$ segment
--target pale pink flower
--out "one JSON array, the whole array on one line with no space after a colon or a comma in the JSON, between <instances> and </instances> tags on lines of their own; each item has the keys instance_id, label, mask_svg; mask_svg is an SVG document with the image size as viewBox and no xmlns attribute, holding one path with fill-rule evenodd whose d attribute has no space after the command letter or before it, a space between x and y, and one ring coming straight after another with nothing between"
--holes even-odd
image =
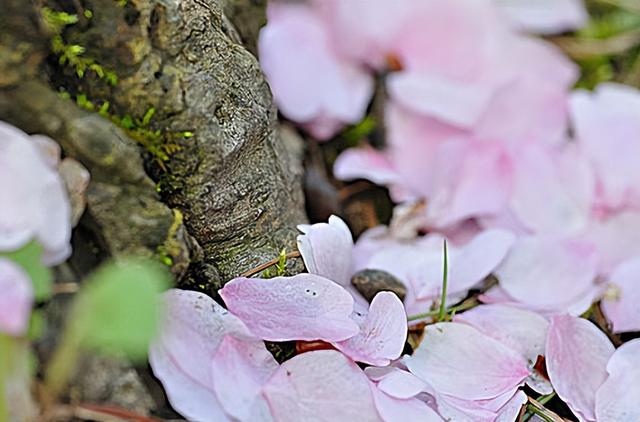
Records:
<instances>
[{"instance_id":1,"label":"pale pink flower","mask_svg":"<svg viewBox=\"0 0 640 422\"><path fill-rule=\"evenodd\" d=\"M71 210L63 182L50 160L40 149L37 142L19 129L0 121L0 205L0 251L15 251L33 240L38 242L45 248L44 260L46 264L53 265L64 261L71 252L70 240L71 234Z\"/></svg>"}]
</instances>

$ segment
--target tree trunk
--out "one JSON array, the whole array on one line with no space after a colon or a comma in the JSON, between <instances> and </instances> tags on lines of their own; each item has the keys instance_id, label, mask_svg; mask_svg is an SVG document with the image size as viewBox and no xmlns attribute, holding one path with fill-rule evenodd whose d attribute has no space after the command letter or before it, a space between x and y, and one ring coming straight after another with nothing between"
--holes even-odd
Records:
<instances>
[{"instance_id":1,"label":"tree trunk","mask_svg":"<svg viewBox=\"0 0 640 422\"><path fill-rule=\"evenodd\" d=\"M138 255L158 258L170 266L179 284L213 294L229 279L277 255L282 248L295 249L296 225L305 222L302 187L302 145L295 132L279 127L271 94L254 55L258 28L264 21L264 0L48 0L42 1L0 0L0 118L29 132L45 134L60 142L64 155L74 157L89 169L92 179L87 194L87 210L75 232L72 266L80 278L106 257ZM79 16L77 23L58 23L60 10ZM291 272L300 268L300 261L292 261ZM224 11L238 22L239 32Z\"/></svg>"}]
</instances>

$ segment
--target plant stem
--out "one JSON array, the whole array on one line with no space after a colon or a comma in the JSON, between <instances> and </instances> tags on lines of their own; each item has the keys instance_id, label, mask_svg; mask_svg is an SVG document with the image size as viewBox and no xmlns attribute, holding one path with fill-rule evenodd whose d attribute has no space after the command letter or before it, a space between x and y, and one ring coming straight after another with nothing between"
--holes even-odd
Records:
<instances>
[{"instance_id":1,"label":"plant stem","mask_svg":"<svg viewBox=\"0 0 640 422\"><path fill-rule=\"evenodd\" d=\"M446 299L448 283L448 263L447 242L444 238L444 246L443 255L444 253L443 262L443 278L442 291L439 311L438 314L438 321L443 321L445 317L446 313Z\"/></svg>"},{"instance_id":2,"label":"plant stem","mask_svg":"<svg viewBox=\"0 0 640 422\"><path fill-rule=\"evenodd\" d=\"M478 300L474 297L473 297L466 300L458 305L446 309L447 314L455 313L473 308L479 304ZM440 310L435 310L424 313L412 315L408 317L408 321L413 321L427 318L431 318L438 317Z\"/></svg>"}]
</instances>

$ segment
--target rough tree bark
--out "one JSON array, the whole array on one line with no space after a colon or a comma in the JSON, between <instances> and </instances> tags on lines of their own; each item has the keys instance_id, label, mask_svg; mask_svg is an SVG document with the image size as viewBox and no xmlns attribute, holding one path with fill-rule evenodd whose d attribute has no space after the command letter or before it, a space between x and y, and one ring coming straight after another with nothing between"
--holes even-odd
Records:
<instances>
[{"instance_id":1,"label":"rough tree bark","mask_svg":"<svg viewBox=\"0 0 640 422\"><path fill-rule=\"evenodd\" d=\"M279 128L269 88L254 57L257 31L264 20L264 0L46 0L42 1L0 0L0 118L30 133L45 133L60 143L64 154L75 158L87 167L93 177L87 193L87 210L74 237L73 269L81 276L106 257L137 255L165 258L180 284L213 294L227 280L261 262L276 257L282 248L295 248L296 225L305 221L301 183L302 167L302 147L295 133ZM89 67L80 78L71 62L61 64L51 41L55 35L65 46L78 45L85 50L80 56L99 66L99 72ZM56 31L47 26L42 13L44 7L79 15L79 21ZM99 73L106 70L115 72L119 81L112 85ZM225 11L239 23L237 31ZM130 124L119 127L126 115Z\"/></svg>"}]
</instances>

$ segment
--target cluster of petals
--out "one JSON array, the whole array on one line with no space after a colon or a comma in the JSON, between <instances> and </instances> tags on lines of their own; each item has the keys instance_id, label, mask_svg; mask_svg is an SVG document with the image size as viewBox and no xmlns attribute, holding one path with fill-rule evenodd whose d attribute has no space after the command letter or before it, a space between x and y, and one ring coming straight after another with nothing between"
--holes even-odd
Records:
<instances>
[{"instance_id":1,"label":"cluster of petals","mask_svg":"<svg viewBox=\"0 0 640 422\"><path fill-rule=\"evenodd\" d=\"M537 42L520 35L524 31L551 33L573 29L586 23L587 15L580 0L537 1L533 0L431 0L420 2L408 0L393 1L346 2L338 0L311 0L304 2L270 1L268 8L268 22L261 32L259 42L260 61L272 89L276 103L284 115L304 127L318 140L328 139L345 124L355 123L363 117L374 91L374 71L384 72L390 62L404 69L387 80L388 89L393 97L433 117L466 127L476 125L480 131L492 135L491 126L498 115L483 113L490 103L496 113L509 111L515 100L527 94L531 97L527 107L552 106L557 84L572 78L570 69L564 69L555 77L549 78L548 67L553 55ZM549 109L545 118L553 120L554 109ZM525 76L516 77L523 70Z\"/></svg>"}]
</instances>

